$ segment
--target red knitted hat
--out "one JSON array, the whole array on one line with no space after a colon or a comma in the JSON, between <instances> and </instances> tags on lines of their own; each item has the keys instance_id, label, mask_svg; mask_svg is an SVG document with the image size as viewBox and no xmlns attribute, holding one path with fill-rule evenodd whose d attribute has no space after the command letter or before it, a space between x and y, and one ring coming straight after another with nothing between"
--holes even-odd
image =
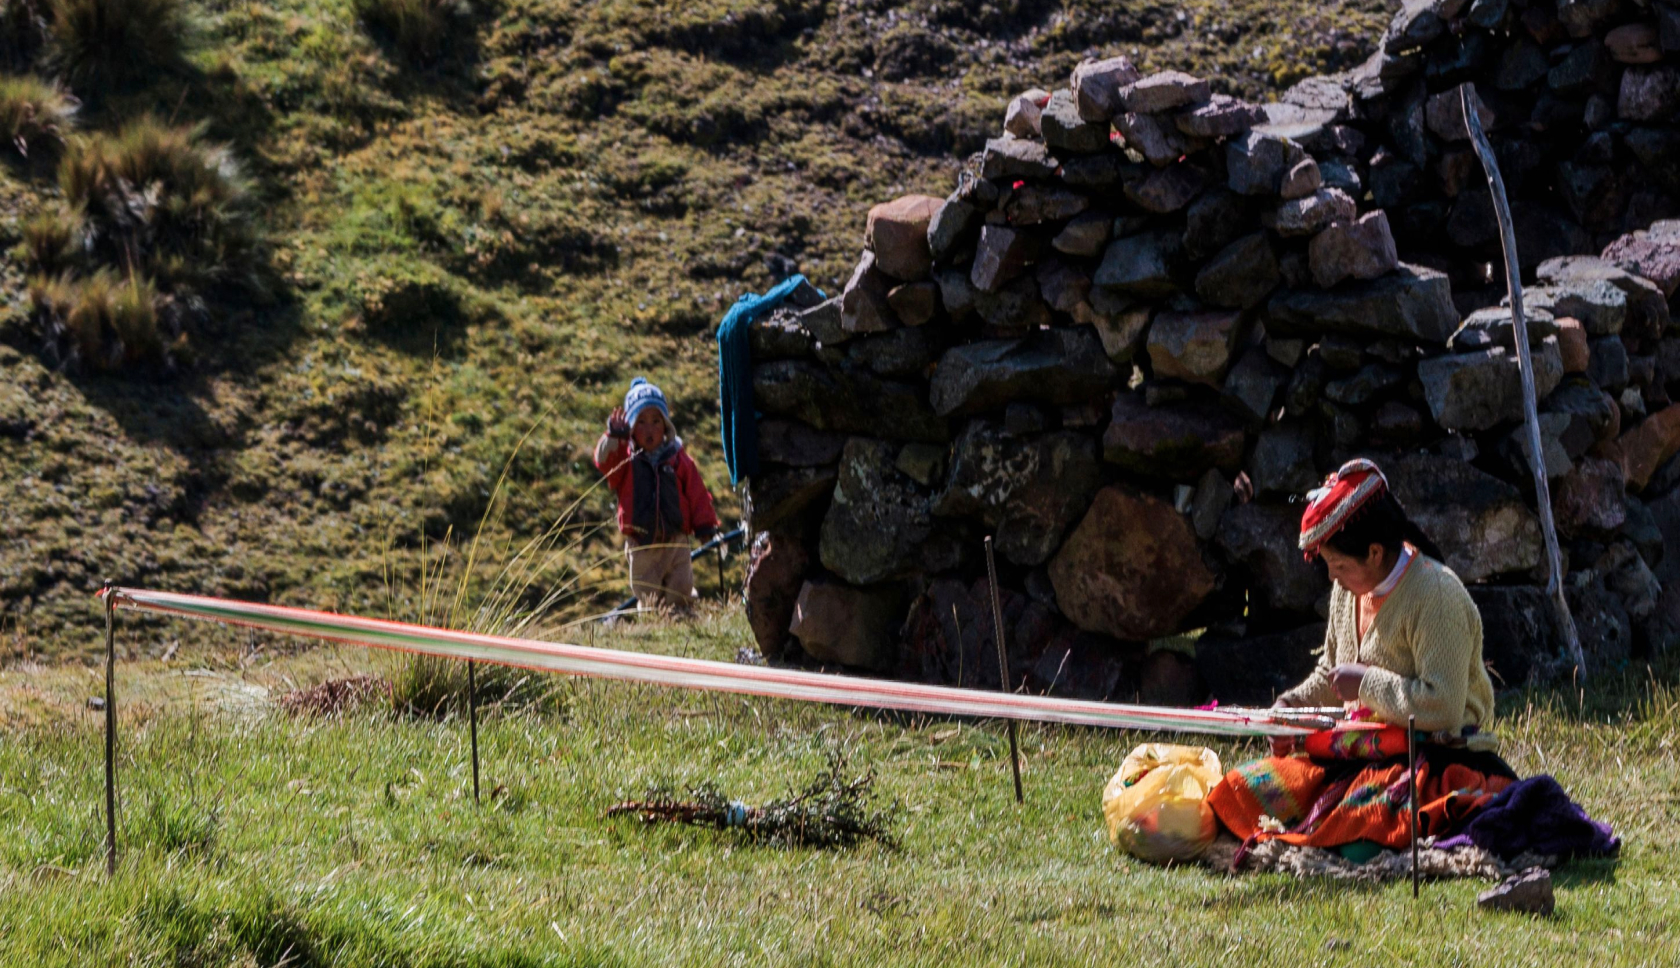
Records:
<instances>
[{"instance_id":1,"label":"red knitted hat","mask_svg":"<svg viewBox=\"0 0 1680 968\"><path fill-rule=\"evenodd\" d=\"M1387 491L1388 485L1385 477L1373 462L1362 458L1349 461L1328 477L1323 486L1308 493L1308 504L1302 519L1299 547L1309 561L1316 556L1323 543L1343 527L1357 511Z\"/></svg>"}]
</instances>

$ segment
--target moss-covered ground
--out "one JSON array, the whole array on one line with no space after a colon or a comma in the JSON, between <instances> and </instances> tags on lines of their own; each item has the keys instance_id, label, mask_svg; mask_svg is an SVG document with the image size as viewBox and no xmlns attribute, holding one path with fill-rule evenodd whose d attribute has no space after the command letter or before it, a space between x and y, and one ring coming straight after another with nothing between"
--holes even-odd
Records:
<instances>
[{"instance_id":1,"label":"moss-covered ground","mask_svg":"<svg viewBox=\"0 0 1680 968\"><path fill-rule=\"evenodd\" d=\"M194 324L177 375L60 373L42 364L21 255L0 265L0 626L39 655L85 655L97 649L99 620L89 595L104 580L383 613L393 573L410 585L425 547L486 528L512 542L539 532L581 496L574 523L606 521L611 508L585 457L600 422L631 376L645 373L665 386L679 424L730 519L737 513L716 443L714 324L737 294L770 285L773 263L793 263L831 292L848 276L868 206L909 190L946 194L962 157L999 130L1006 97L1031 85L1055 86L1084 55L1128 52L1146 69L1179 68L1214 77L1223 89L1260 98L1307 72L1350 64L1370 48L1386 17L1383 1L1138 4L1083 0L910 0L486 0L453 24L439 56L421 62L356 18L354 0L192 1L183 60L118 93L83 91L82 131L110 131L146 112L176 124L204 124L209 139L230 145L256 186L266 241L255 289L224 292ZM40 151L0 163L0 248L16 246L30 217L56 204L52 165ZM616 564L572 598L578 610L619 594ZM612 554L605 534L559 565L554 582Z\"/></svg>"}]
</instances>

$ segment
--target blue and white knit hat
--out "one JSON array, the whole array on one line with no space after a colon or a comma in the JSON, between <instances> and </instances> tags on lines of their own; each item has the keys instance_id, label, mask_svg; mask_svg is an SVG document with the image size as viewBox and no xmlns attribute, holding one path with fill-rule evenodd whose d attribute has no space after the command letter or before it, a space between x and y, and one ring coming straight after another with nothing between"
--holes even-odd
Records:
<instances>
[{"instance_id":1,"label":"blue and white knit hat","mask_svg":"<svg viewBox=\"0 0 1680 968\"><path fill-rule=\"evenodd\" d=\"M627 421L633 425L639 413L650 407L657 409L663 416L667 425L671 425L670 412L662 391L644 377L637 377L632 382L625 396L623 404Z\"/></svg>"}]
</instances>

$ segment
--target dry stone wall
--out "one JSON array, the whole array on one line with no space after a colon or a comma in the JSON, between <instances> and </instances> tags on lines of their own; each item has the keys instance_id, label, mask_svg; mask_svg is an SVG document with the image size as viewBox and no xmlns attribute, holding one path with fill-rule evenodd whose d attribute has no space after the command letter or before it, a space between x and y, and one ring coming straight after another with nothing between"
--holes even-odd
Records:
<instances>
[{"instance_id":1,"label":"dry stone wall","mask_svg":"<svg viewBox=\"0 0 1680 968\"><path fill-rule=\"evenodd\" d=\"M1012 685L1078 695L1169 702L1261 702L1305 673L1321 636L1329 583L1295 548L1301 494L1349 456L1371 455L1483 608L1488 658L1506 684L1557 672L1558 642L1541 588L1542 544L1520 425L1521 387L1491 199L1465 132L1458 85L1471 80L1513 201L1553 506L1566 549L1569 595L1592 662L1611 667L1667 645L1680 630L1680 379L1680 335L1670 306L1680 277L1680 175L1680 8L1609 0L1410 0L1363 67L1298 83L1277 104L1245 104L1179 72L1143 76L1123 57L1082 63L1061 89L1025 91L1009 105L1002 133L965 164L949 197L904 196L870 211L861 261L839 297L763 318L751 332L761 465L745 486L755 548L746 591L754 632L766 655L983 688L999 683L981 540L996 535ZM1202 628L1193 646L1158 640Z\"/></svg>"}]
</instances>

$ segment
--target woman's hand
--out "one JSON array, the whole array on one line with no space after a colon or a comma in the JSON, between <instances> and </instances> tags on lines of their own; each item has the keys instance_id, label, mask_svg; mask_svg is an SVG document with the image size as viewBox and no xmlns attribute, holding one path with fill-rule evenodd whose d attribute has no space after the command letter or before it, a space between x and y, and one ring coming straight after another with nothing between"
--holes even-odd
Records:
<instances>
[{"instance_id":1,"label":"woman's hand","mask_svg":"<svg viewBox=\"0 0 1680 968\"><path fill-rule=\"evenodd\" d=\"M1364 663L1343 663L1333 668L1330 674L1332 686L1339 698L1345 701L1353 701L1359 698L1360 687L1368 668Z\"/></svg>"},{"instance_id":2,"label":"woman's hand","mask_svg":"<svg viewBox=\"0 0 1680 968\"><path fill-rule=\"evenodd\" d=\"M609 436L621 439L627 439L630 435L630 425L622 406L614 409L607 420L607 432Z\"/></svg>"}]
</instances>

